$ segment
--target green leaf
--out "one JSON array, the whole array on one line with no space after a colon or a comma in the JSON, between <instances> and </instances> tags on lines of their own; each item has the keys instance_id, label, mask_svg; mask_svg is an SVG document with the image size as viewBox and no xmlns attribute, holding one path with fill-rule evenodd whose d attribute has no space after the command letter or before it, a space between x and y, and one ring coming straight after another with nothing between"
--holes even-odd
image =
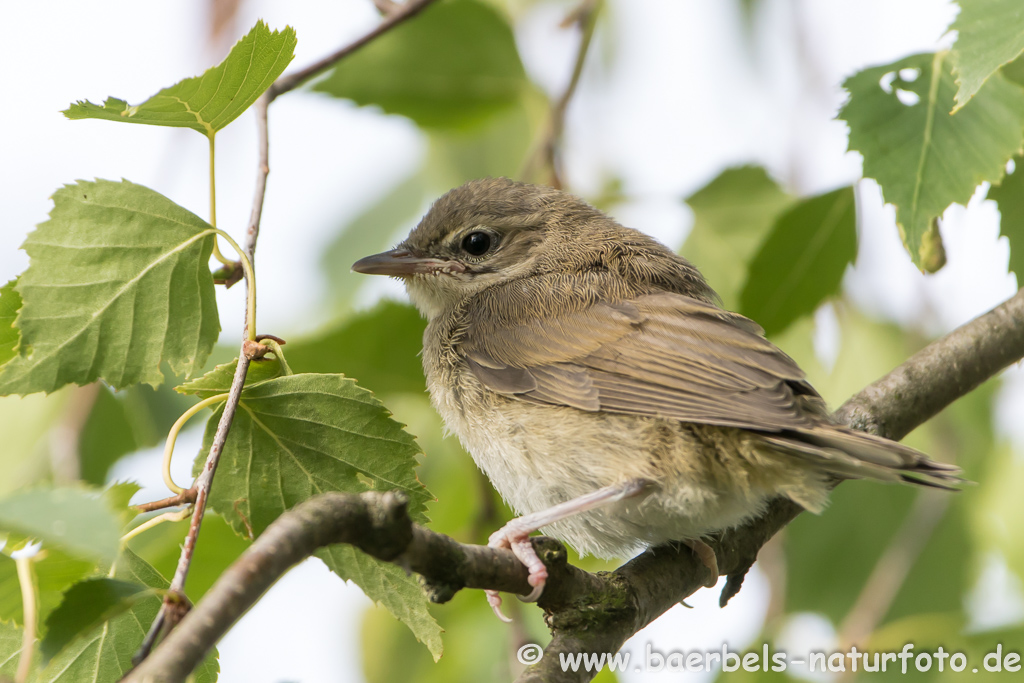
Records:
<instances>
[{"instance_id":1,"label":"green leaf","mask_svg":"<svg viewBox=\"0 0 1024 683\"><path fill-rule=\"evenodd\" d=\"M220 576L249 546L250 542L236 534L220 515L210 512L205 515L196 543L192 562L185 585L185 592L194 603L198 602ZM187 519L179 522L162 524L129 540L129 547L163 574L171 576L176 569L181 552L181 541L186 536L191 521Z\"/></svg>"},{"instance_id":2,"label":"green leaf","mask_svg":"<svg viewBox=\"0 0 1024 683\"><path fill-rule=\"evenodd\" d=\"M114 483L103 492L102 497L113 513L117 515L122 525L126 525L137 516L137 509L131 507L130 502L133 496L143 488L135 481L122 481Z\"/></svg>"},{"instance_id":3,"label":"green leaf","mask_svg":"<svg viewBox=\"0 0 1024 683\"><path fill-rule=\"evenodd\" d=\"M423 520L426 501L431 497L413 472L420 450L413 439L371 393L342 375L298 374L269 380L244 390L217 471L217 485L211 492L209 503L240 535L259 534L284 511L316 494L331 491L402 490L409 498L409 510L414 519ZM211 416L195 468L198 473L205 461L220 415L221 407Z\"/></svg>"},{"instance_id":4,"label":"green leaf","mask_svg":"<svg viewBox=\"0 0 1024 683\"><path fill-rule=\"evenodd\" d=\"M209 507L223 516L237 533L246 537L259 534L284 511L313 496L328 491L400 490L408 496L410 516L424 522L425 503L431 496L415 476L415 457L420 451L413 438L394 420L384 406L369 392L342 375L300 374L272 379L244 390L218 467L217 484L210 492ZM423 592L400 583L394 567L387 569L352 549L333 549L324 557L331 569L357 583L373 598L380 601L399 618L406 621L432 650L436 647L436 626L426 610ZM196 461L197 472L204 464L220 415L220 407L209 420L203 447ZM422 606L414 609L417 596Z\"/></svg>"},{"instance_id":5,"label":"green leaf","mask_svg":"<svg viewBox=\"0 0 1024 683\"><path fill-rule=\"evenodd\" d=\"M22 304L21 296L14 288L19 280L15 279L0 287L0 365L2 365L17 355L16 350L20 337L19 331L15 326L15 319Z\"/></svg>"},{"instance_id":6,"label":"green leaf","mask_svg":"<svg viewBox=\"0 0 1024 683\"><path fill-rule=\"evenodd\" d=\"M131 659L142 642L160 607L161 599L152 594L141 598L127 610L73 641L56 655L36 679L36 683L115 683L132 667ZM168 582L147 563L127 548L118 560L115 573L116 578L160 591L168 589ZM213 683L217 677L216 650L194 672L196 683Z\"/></svg>"},{"instance_id":7,"label":"green leaf","mask_svg":"<svg viewBox=\"0 0 1024 683\"><path fill-rule=\"evenodd\" d=\"M23 629L13 624L0 621L0 681L14 681L19 663L23 637Z\"/></svg>"},{"instance_id":8,"label":"green leaf","mask_svg":"<svg viewBox=\"0 0 1024 683\"><path fill-rule=\"evenodd\" d=\"M950 28L958 32L958 38L953 48L957 55L955 70L959 89L956 94L956 105L954 113L965 105L1000 67L1014 60L1024 52L1024 5L1018 0L957 0L961 11Z\"/></svg>"},{"instance_id":9,"label":"green leaf","mask_svg":"<svg viewBox=\"0 0 1024 683\"><path fill-rule=\"evenodd\" d=\"M98 496L78 488L52 488L16 492L0 500L0 530L14 532L41 541L46 548L52 544L76 556L112 564L118 555L120 523L106 502Z\"/></svg>"},{"instance_id":10,"label":"green leaf","mask_svg":"<svg viewBox=\"0 0 1024 683\"><path fill-rule=\"evenodd\" d=\"M66 592L60 605L50 613L46 621L46 635L39 647L44 666L70 642L105 622L129 610L143 597L155 595L153 590L142 585L111 578L94 578L75 584Z\"/></svg>"},{"instance_id":11,"label":"green leaf","mask_svg":"<svg viewBox=\"0 0 1024 683\"><path fill-rule=\"evenodd\" d=\"M194 395L204 399L220 394L226 393L230 390L238 359L234 358L231 362L215 366L213 370L196 379L175 387L175 391L187 395ZM259 383L282 375L284 371L280 362L272 353L265 357L253 360L250 364L246 374L245 387L253 386Z\"/></svg>"},{"instance_id":12,"label":"green leaf","mask_svg":"<svg viewBox=\"0 0 1024 683\"><path fill-rule=\"evenodd\" d=\"M694 212L694 225L679 253L697 265L720 296L725 307L735 311L739 306L739 296L742 285L747 279L749 265L781 212L797 200L780 188L761 167L745 166L725 170L717 178L685 200Z\"/></svg>"},{"instance_id":13,"label":"green leaf","mask_svg":"<svg viewBox=\"0 0 1024 683\"><path fill-rule=\"evenodd\" d=\"M1000 233L1008 239L1010 247L1009 270L1017 274L1018 282L1024 284L1024 156L1019 155L1014 158L1014 171L1006 175L998 185L992 185L988 192L987 198L996 202L1000 215Z\"/></svg>"},{"instance_id":14,"label":"green leaf","mask_svg":"<svg viewBox=\"0 0 1024 683\"><path fill-rule=\"evenodd\" d=\"M136 440L130 423L124 410L123 401L118 399L107 386L99 385L94 403L79 438L80 476L82 480L93 485L101 486L106 483L109 470L117 460L140 447Z\"/></svg>"},{"instance_id":15,"label":"green leaf","mask_svg":"<svg viewBox=\"0 0 1024 683\"><path fill-rule=\"evenodd\" d=\"M523 91L526 80L511 28L505 18L494 8L477 0L453 0L430 6L420 15L397 27L340 62L324 79L317 82L312 89L340 98L350 99L361 105L376 105L389 113L405 115L426 128L455 128L467 126L514 103Z\"/></svg>"},{"instance_id":16,"label":"green leaf","mask_svg":"<svg viewBox=\"0 0 1024 683\"><path fill-rule=\"evenodd\" d=\"M951 56L947 53L915 55L889 65L867 69L846 80L844 84L851 97L839 114L850 126L850 149L863 154L864 175L878 180L886 201L896 206L897 221L904 242L915 264L920 267L922 239L935 219L952 203L966 204L981 181L997 182L1004 175L1006 162L1020 150L1024 128L1024 90L997 74L991 77L968 104L954 116L949 114L956 89L950 70Z\"/></svg>"},{"instance_id":17,"label":"green leaf","mask_svg":"<svg viewBox=\"0 0 1024 683\"><path fill-rule=\"evenodd\" d=\"M348 545L333 545L319 550L316 554L334 572L344 579L354 581L367 596L384 607L396 618L406 625L418 640L428 648L436 663L443 653L441 635L443 631L428 609L428 604L422 588L416 578L394 564L376 559Z\"/></svg>"},{"instance_id":18,"label":"green leaf","mask_svg":"<svg viewBox=\"0 0 1024 683\"><path fill-rule=\"evenodd\" d=\"M800 316L811 313L827 298L838 292L840 283L846 267L856 256L856 217L853 188L847 187L802 201L781 215L751 263L747 280L740 295L740 312L761 324L769 335L779 333Z\"/></svg>"},{"instance_id":19,"label":"green leaf","mask_svg":"<svg viewBox=\"0 0 1024 683\"><path fill-rule=\"evenodd\" d=\"M422 367L419 357L425 323L412 306L386 301L369 311L354 315L308 339L300 339L288 344L287 357L291 366L298 372L340 372L359 379L359 384L377 393L422 393L426 390Z\"/></svg>"},{"instance_id":20,"label":"green leaf","mask_svg":"<svg viewBox=\"0 0 1024 683\"><path fill-rule=\"evenodd\" d=\"M214 287L208 264L214 241L214 230L203 221L153 190L127 182L100 181L67 185L56 192L50 218L29 235L23 246L32 261L16 287L24 301L17 320L22 336L19 355L0 368L0 394L50 392L68 383L86 384L101 378L116 388L142 382L155 386L163 382L162 361L178 374L191 374L201 369L219 334Z\"/></svg>"},{"instance_id":21,"label":"green leaf","mask_svg":"<svg viewBox=\"0 0 1024 683\"><path fill-rule=\"evenodd\" d=\"M49 548L34 558L32 563L38 599L38 622L41 632L48 614L60 604L64 592L72 585L96 571L96 562L75 558L57 548ZM20 625L24 624L22 596L15 561L5 554L0 553L0 621L11 620Z\"/></svg>"},{"instance_id":22,"label":"green leaf","mask_svg":"<svg viewBox=\"0 0 1024 683\"><path fill-rule=\"evenodd\" d=\"M211 138L253 104L283 71L292 59L297 38L291 26L279 31L272 31L260 20L253 29L234 46L223 62L209 69L201 76L186 79L162 90L141 104L130 107L125 101L110 97L102 106L80 100L63 112L68 119L85 119L90 118L143 124L191 128Z\"/></svg>"}]
</instances>

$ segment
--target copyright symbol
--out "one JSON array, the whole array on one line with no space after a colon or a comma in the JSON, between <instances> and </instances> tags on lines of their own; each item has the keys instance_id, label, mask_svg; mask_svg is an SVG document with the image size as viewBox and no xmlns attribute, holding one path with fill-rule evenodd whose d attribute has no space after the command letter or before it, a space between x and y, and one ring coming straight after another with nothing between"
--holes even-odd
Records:
<instances>
[{"instance_id":1,"label":"copyright symbol","mask_svg":"<svg viewBox=\"0 0 1024 683\"><path fill-rule=\"evenodd\" d=\"M537 644L528 643L519 648L516 655L518 660L521 664L528 665L534 664L541 660L543 656L543 648Z\"/></svg>"}]
</instances>

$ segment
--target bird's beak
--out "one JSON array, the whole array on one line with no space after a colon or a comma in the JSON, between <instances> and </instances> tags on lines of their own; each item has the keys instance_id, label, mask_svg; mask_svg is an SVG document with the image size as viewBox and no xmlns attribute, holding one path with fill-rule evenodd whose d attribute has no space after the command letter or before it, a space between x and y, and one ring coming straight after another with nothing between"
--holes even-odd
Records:
<instances>
[{"instance_id":1,"label":"bird's beak","mask_svg":"<svg viewBox=\"0 0 1024 683\"><path fill-rule=\"evenodd\" d=\"M451 274L464 272L466 268L463 264L458 262L419 256L406 249L397 248L392 250L362 258L352 265L352 270L359 273L368 274L380 274L401 277L405 277L417 274L436 274L440 273Z\"/></svg>"}]
</instances>

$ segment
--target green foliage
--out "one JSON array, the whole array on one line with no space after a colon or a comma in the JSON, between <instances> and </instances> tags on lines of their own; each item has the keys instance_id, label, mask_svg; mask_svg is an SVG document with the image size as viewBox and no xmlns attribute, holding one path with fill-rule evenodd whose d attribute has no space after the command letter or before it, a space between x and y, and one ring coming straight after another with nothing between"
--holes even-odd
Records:
<instances>
[{"instance_id":1,"label":"green foliage","mask_svg":"<svg viewBox=\"0 0 1024 683\"><path fill-rule=\"evenodd\" d=\"M34 557L32 564L38 600L37 607L39 618L38 625L42 631L45 627L45 621L49 613L60 604L64 591L96 570L96 562L76 558L57 548L49 548ZM15 561L6 555L0 552L0 622L11 620L20 625L24 624L22 596Z\"/></svg>"},{"instance_id":2,"label":"green foliage","mask_svg":"<svg viewBox=\"0 0 1024 683\"><path fill-rule=\"evenodd\" d=\"M57 190L50 219L30 234L23 246L32 260L16 287L24 301L17 320L22 336L19 355L0 368L0 394L50 392L68 383L86 384L101 378L116 388L142 382L155 386L164 381L160 366L164 361L177 373L193 373L203 366L220 331L209 263L215 233L208 224L156 192L128 182L80 182Z\"/></svg>"},{"instance_id":3,"label":"green foliage","mask_svg":"<svg viewBox=\"0 0 1024 683\"><path fill-rule=\"evenodd\" d=\"M284 70L292 59L297 36L290 26L281 31L272 31L261 21L235 45L222 63L209 69L201 76L186 79L166 88L139 105L129 106L125 101L111 97L102 106L86 101L76 102L63 112L68 119L100 119L132 123L191 128L211 138L253 104Z\"/></svg>"},{"instance_id":4,"label":"green foliage","mask_svg":"<svg viewBox=\"0 0 1024 683\"><path fill-rule=\"evenodd\" d=\"M751 261L770 232L777 217L795 201L770 178L764 169L753 165L724 170L717 178L685 200L694 212L694 223L680 253L697 265L721 298L725 307L734 310L740 307L740 289L746 280Z\"/></svg>"},{"instance_id":5,"label":"green foliage","mask_svg":"<svg viewBox=\"0 0 1024 683\"><path fill-rule=\"evenodd\" d=\"M91 559L110 564L116 559L119 548L119 521L105 500L85 490L76 488L40 488L14 493L0 500L0 531L8 531L41 541L45 547L57 546L78 557Z\"/></svg>"},{"instance_id":6,"label":"green foliage","mask_svg":"<svg viewBox=\"0 0 1024 683\"><path fill-rule=\"evenodd\" d=\"M426 387L419 355L425 323L412 306L385 301L370 311L356 314L312 337L288 344L287 356L291 366L298 372L339 372L358 378L361 385L377 393L423 393Z\"/></svg>"},{"instance_id":7,"label":"green foliage","mask_svg":"<svg viewBox=\"0 0 1024 683\"><path fill-rule=\"evenodd\" d=\"M401 490L408 496L410 516L425 521L425 503L431 496L414 475L415 457L421 450L372 394L341 375L299 374L269 380L245 389L218 467L217 484L211 491L209 507L222 515L239 535L250 537L257 535L286 510L316 494L331 491ZM406 623L436 656L440 656L440 631L426 609L426 599L416 582L398 567L371 559L352 547L325 548L318 553L332 571L357 583L366 593ZM209 420L203 447L196 461L197 473L211 445L220 415L219 408Z\"/></svg>"},{"instance_id":8,"label":"green foliage","mask_svg":"<svg viewBox=\"0 0 1024 683\"><path fill-rule=\"evenodd\" d=\"M1010 246L1009 270L1017 274L1018 283L1024 283L1024 156L1019 155L1014 158L1014 171L1006 175L999 184L990 186L987 197L996 202L1000 213L1000 233L1008 239Z\"/></svg>"},{"instance_id":9,"label":"green foliage","mask_svg":"<svg viewBox=\"0 0 1024 683\"><path fill-rule=\"evenodd\" d=\"M478 0L453 0L430 6L414 20L407 22L343 60L314 86L314 90L354 101L360 105L375 105L390 113L404 115L426 128L460 128L477 122L515 102L525 88L525 76L510 26L496 9Z\"/></svg>"},{"instance_id":10,"label":"green foliage","mask_svg":"<svg viewBox=\"0 0 1024 683\"><path fill-rule=\"evenodd\" d=\"M9 680L13 681L18 667L23 635L23 629L11 623L0 621L0 680Z\"/></svg>"},{"instance_id":11,"label":"green foliage","mask_svg":"<svg viewBox=\"0 0 1024 683\"><path fill-rule=\"evenodd\" d=\"M864 155L864 175L878 180L887 202L894 204L901 235L915 265L922 266L921 240L938 216L952 203L966 204L981 181L997 182L1003 176L1006 163L1021 147L1024 124L1024 90L997 74L987 80L970 103L954 115L950 114L956 89L951 70L952 57L947 53L915 55L889 65L865 69L843 83L851 98L839 114L850 127L849 148Z\"/></svg>"},{"instance_id":12,"label":"green foliage","mask_svg":"<svg viewBox=\"0 0 1024 683\"><path fill-rule=\"evenodd\" d=\"M231 362L218 365L212 370L200 377L175 387L175 391L185 395L194 395L204 399L229 391L237 365L238 359L234 358ZM245 386L249 387L284 374L284 370L279 360L271 354L251 361L245 377Z\"/></svg>"},{"instance_id":13,"label":"green foliage","mask_svg":"<svg viewBox=\"0 0 1024 683\"><path fill-rule=\"evenodd\" d=\"M14 288L17 283L17 278L0 287L0 366L15 356L20 336L15 324L16 315L22 304L21 297Z\"/></svg>"},{"instance_id":14,"label":"green foliage","mask_svg":"<svg viewBox=\"0 0 1024 683\"><path fill-rule=\"evenodd\" d=\"M64 594L62 602L47 618L46 636L39 645L43 666L77 637L86 633L132 608L143 597L155 594L153 590L139 584L105 577L91 579L77 583Z\"/></svg>"},{"instance_id":15,"label":"green foliage","mask_svg":"<svg viewBox=\"0 0 1024 683\"><path fill-rule=\"evenodd\" d=\"M53 658L35 680L40 683L115 683L131 668L131 659L141 644L160 607L161 599L154 594L139 599L126 610L76 638ZM169 583L146 562L129 550L125 550L117 562L115 576L120 580L162 591L168 589ZM216 650L194 672L197 683L213 683L217 677Z\"/></svg>"},{"instance_id":16,"label":"green foliage","mask_svg":"<svg viewBox=\"0 0 1024 683\"><path fill-rule=\"evenodd\" d=\"M846 267L854 261L857 247L854 193L850 186L799 202L779 217L750 264L747 280L740 294L740 312L760 323L768 334L780 332L800 316L811 313L827 298L837 293Z\"/></svg>"},{"instance_id":17,"label":"green foliage","mask_svg":"<svg viewBox=\"0 0 1024 683\"><path fill-rule=\"evenodd\" d=\"M954 113L964 106L980 89L988 78L998 71L1000 67L1014 60L1024 52L1024 6L1017 0L956 0L962 9L950 29L958 31L957 43L953 46L958 56L955 69L958 88Z\"/></svg>"}]
</instances>

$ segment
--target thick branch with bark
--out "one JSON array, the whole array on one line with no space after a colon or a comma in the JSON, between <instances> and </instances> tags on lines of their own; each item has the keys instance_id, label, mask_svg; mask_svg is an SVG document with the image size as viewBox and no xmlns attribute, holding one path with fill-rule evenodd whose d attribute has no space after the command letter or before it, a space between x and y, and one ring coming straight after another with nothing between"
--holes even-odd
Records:
<instances>
[{"instance_id":1,"label":"thick branch with bark","mask_svg":"<svg viewBox=\"0 0 1024 683\"><path fill-rule=\"evenodd\" d=\"M487 588L522 594L529 592L526 569L506 550L464 544L412 523L398 494L365 493L360 495L328 493L305 502L278 518L220 579L156 650L126 681L182 681L222 635L283 573L324 545L347 542L378 558L398 564L423 576L431 600L444 603L462 588ZM616 653L627 639L703 585L706 569L686 548L654 547L612 573L590 574L567 563L565 548L552 539L536 538L534 544L549 570L548 584L540 601L553 636L541 661L528 669L519 681L588 681L592 673L561 671L559 653ZM1024 293L1023 289L1011 299L932 344L849 400L836 414L837 419L856 428L897 439L1010 364L1024 357ZM723 534L713 543L721 573L730 576L722 596L723 603L734 594L761 547L803 510L787 499L778 499L761 518Z\"/></svg>"}]
</instances>

